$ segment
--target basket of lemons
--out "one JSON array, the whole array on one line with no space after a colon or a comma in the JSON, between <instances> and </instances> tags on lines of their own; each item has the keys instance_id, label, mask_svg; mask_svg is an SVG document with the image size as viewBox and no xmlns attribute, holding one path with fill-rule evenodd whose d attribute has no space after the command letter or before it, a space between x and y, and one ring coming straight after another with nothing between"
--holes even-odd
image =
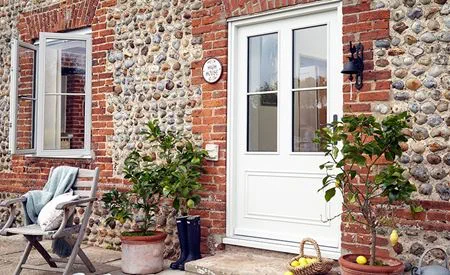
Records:
<instances>
[{"instance_id":1,"label":"basket of lemons","mask_svg":"<svg viewBox=\"0 0 450 275\"><path fill-rule=\"evenodd\" d=\"M300 246L300 253L297 257L292 258L287 266L288 270L287 274L302 275L306 275L327 274L331 269L335 261L326 258L322 258L319 247L316 241L310 238L306 238L301 241ZM313 245L315 249L317 256L309 256L304 254L304 247L307 242Z\"/></svg>"}]
</instances>

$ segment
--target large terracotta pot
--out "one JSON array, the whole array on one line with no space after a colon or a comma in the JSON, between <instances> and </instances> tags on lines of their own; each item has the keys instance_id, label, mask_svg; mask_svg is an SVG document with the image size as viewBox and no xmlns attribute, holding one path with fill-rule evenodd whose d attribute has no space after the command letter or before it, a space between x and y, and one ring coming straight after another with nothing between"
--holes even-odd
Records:
<instances>
[{"instance_id":1,"label":"large terracotta pot","mask_svg":"<svg viewBox=\"0 0 450 275\"><path fill-rule=\"evenodd\" d=\"M167 235L166 233L155 231L153 236L121 236L122 262L121 268L124 273L133 274L142 274L157 273L163 270L163 255L165 247L164 242Z\"/></svg>"},{"instance_id":2,"label":"large terracotta pot","mask_svg":"<svg viewBox=\"0 0 450 275\"><path fill-rule=\"evenodd\" d=\"M356 258L360 255L354 254L348 254L340 257L339 260L340 268L341 266L342 275L403 275L405 265L400 261L396 259L388 257L376 257L388 266L379 266L361 265L356 263ZM370 258L370 256L364 255L366 258Z\"/></svg>"}]
</instances>

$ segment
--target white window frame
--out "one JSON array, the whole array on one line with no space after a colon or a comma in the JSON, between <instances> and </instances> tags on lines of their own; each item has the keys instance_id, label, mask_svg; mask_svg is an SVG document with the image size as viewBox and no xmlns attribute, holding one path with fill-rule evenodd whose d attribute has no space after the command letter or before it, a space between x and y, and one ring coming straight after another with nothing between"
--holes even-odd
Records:
<instances>
[{"instance_id":1,"label":"white window frame","mask_svg":"<svg viewBox=\"0 0 450 275\"><path fill-rule=\"evenodd\" d=\"M92 29L88 28L86 29L63 33L54 33L40 32L39 41L35 46L15 40L12 44L12 67L13 69L11 81L11 109L10 114L12 119L10 125L10 149L12 154L35 154L32 156L41 157L68 158L91 158L91 148L92 102L92 39L90 35ZM44 149L44 133L45 87L45 77L39 77L45 72L46 48L46 39L71 40L84 41L86 46L85 90L84 94L85 98L84 103L85 112L84 119L84 149L58 149L54 150ZM18 45L28 48L37 49L37 61L35 77L36 78L34 82L37 88L34 95L38 98L36 104L37 112L34 120L35 126L35 148L32 150L16 150L16 123L15 119L17 111L15 106L17 106L17 87L18 81L17 77L18 59ZM76 95L80 96L80 94L64 93L67 95Z\"/></svg>"},{"instance_id":2,"label":"white window frame","mask_svg":"<svg viewBox=\"0 0 450 275\"><path fill-rule=\"evenodd\" d=\"M11 154L36 154L36 146L37 132L35 127L36 125L37 106L37 102L35 104L35 109L33 109L32 117L34 130L33 133L34 137L33 148L21 150L17 148L16 143L17 119L18 95L17 90L18 84L19 52L19 47L22 47L31 50L35 51L35 58L34 77L38 80L38 69L39 51L38 47L31 44L25 43L21 41L14 39L11 44L11 68L10 75L11 73L10 85L11 89L10 98L10 111L9 134L9 145ZM37 88L36 81L33 82L34 96L37 100Z\"/></svg>"}]
</instances>

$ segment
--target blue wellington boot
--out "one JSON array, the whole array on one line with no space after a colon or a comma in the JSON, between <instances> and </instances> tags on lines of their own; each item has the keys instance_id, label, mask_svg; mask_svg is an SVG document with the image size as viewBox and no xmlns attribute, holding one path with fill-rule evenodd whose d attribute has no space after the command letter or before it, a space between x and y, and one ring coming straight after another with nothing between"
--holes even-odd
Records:
<instances>
[{"instance_id":1,"label":"blue wellington boot","mask_svg":"<svg viewBox=\"0 0 450 275\"><path fill-rule=\"evenodd\" d=\"M187 262L196 260L201 258L200 247L201 234L200 225L200 217L198 216L192 216L187 218L187 228L188 250L188 254L184 261L179 267L180 270L184 270L184 264Z\"/></svg>"},{"instance_id":2,"label":"blue wellington boot","mask_svg":"<svg viewBox=\"0 0 450 275\"><path fill-rule=\"evenodd\" d=\"M170 268L176 270L180 269L180 266L182 263L184 268L184 262L188 255L188 248L187 227L187 216L177 217L176 219L178 235L180 247L180 255L178 260L170 264Z\"/></svg>"}]
</instances>

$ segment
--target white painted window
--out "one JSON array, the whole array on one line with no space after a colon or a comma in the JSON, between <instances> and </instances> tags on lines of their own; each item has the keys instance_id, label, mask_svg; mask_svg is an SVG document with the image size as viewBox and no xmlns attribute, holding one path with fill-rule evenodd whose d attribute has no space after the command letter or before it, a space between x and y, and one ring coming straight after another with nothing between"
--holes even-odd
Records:
<instances>
[{"instance_id":1,"label":"white painted window","mask_svg":"<svg viewBox=\"0 0 450 275\"><path fill-rule=\"evenodd\" d=\"M33 45L16 40L12 40L12 60L10 102L10 149L12 154L31 154L44 157L88 157L90 153L91 123L91 76L92 58L91 54L92 44L89 28L81 31L62 33L40 33L39 40Z\"/></svg>"}]
</instances>

